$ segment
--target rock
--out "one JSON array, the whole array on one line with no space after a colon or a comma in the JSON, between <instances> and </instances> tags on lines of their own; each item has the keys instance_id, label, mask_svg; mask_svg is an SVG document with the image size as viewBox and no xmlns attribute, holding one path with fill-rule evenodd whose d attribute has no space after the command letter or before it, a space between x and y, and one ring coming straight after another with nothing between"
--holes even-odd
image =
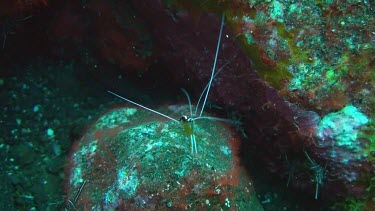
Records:
<instances>
[{"instance_id":1,"label":"rock","mask_svg":"<svg viewBox=\"0 0 375 211\"><path fill-rule=\"evenodd\" d=\"M169 121L143 109L122 107L114 109L103 115L95 122L91 126L78 142L71 153L66 184L67 198L67 205L73 206L78 209L107 210L175 209L246 210L263 210L256 198L254 189L244 170L239 163L238 150L240 139L231 129L220 122L209 120L195 120L193 133L189 132L189 122ZM179 116L188 111L188 106L168 106L157 110L170 116ZM196 137L197 151L192 149L190 135Z\"/></svg>"}]
</instances>

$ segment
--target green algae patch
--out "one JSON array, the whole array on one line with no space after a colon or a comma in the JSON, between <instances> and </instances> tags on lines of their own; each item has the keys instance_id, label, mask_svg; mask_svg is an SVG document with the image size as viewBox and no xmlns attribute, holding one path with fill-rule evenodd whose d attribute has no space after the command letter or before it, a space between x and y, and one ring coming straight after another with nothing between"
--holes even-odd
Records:
<instances>
[{"instance_id":1,"label":"green algae patch","mask_svg":"<svg viewBox=\"0 0 375 211\"><path fill-rule=\"evenodd\" d=\"M365 146L363 150L362 151L362 155L363 153L364 157L367 157L370 162L375 162L375 122L372 120L371 119L370 123L363 127L358 135L358 137L365 140Z\"/></svg>"},{"instance_id":2,"label":"green algae patch","mask_svg":"<svg viewBox=\"0 0 375 211\"><path fill-rule=\"evenodd\" d=\"M248 39L245 34L238 39L247 46L244 47L246 53L250 59L254 62L255 68L261 77L263 79L267 82L274 87L279 90L283 88L282 82L286 80L286 81L290 80L292 74L286 69L286 65L281 63L279 64L274 63L266 54L266 52L254 44L248 44L249 37Z\"/></svg>"}]
</instances>

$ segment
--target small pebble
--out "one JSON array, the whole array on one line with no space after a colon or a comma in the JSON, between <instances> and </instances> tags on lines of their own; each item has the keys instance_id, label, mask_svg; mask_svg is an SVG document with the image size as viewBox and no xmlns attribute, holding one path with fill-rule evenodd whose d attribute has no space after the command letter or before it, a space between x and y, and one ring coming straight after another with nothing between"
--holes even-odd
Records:
<instances>
[{"instance_id":1,"label":"small pebble","mask_svg":"<svg viewBox=\"0 0 375 211\"><path fill-rule=\"evenodd\" d=\"M38 112L40 108L40 105L34 105L33 110L34 112Z\"/></svg>"},{"instance_id":2,"label":"small pebble","mask_svg":"<svg viewBox=\"0 0 375 211\"><path fill-rule=\"evenodd\" d=\"M54 130L50 128L48 128L46 132L46 133L49 138L53 138L54 136Z\"/></svg>"}]
</instances>

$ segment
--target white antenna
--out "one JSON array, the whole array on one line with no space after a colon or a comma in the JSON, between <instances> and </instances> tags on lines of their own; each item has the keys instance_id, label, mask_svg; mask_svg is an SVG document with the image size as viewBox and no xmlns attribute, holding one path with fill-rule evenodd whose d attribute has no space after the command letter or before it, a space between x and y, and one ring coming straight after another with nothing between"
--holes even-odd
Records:
<instances>
[{"instance_id":1,"label":"white antenna","mask_svg":"<svg viewBox=\"0 0 375 211\"><path fill-rule=\"evenodd\" d=\"M140 107L157 114L169 119L176 122L180 122L179 121L171 117L159 112L142 105L130 100L115 93L111 91L107 90L107 92L115 96L128 102Z\"/></svg>"},{"instance_id":2,"label":"white antenna","mask_svg":"<svg viewBox=\"0 0 375 211\"><path fill-rule=\"evenodd\" d=\"M203 96L207 89L209 84L207 84L203 90L199 98L195 108L194 117L196 117L197 116L198 108ZM227 62L215 73L214 78L220 73L227 64L229 64L229 61Z\"/></svg>"},{"instance_id":3,"label":"white antenna","mask_svg":"<svg viewBox=\"0 0 375 211\"><path fill-rule=\"evenodd\" d=\"M224 14L222 14L221 25L220 29L219 36L217 44L216 52L214 62L212 69L210 80L208 84L208 86L204 100L199 117L202 115L204 109L208 96L212 82L214 77L216 66L218 56L219 52L220 45L222 33L224 22Z\"/></svg>"},{"instance_id":4,"label":"white antenna","mask_svg":"<svg viewBox=\"0 0 375 211\"><path fill-rule=\"evenodd\" d=\"M192 106L189 94L188 93L185 89L181 88L182 92L186 95L189 105L190 112L190 116L191 118L193 114L192 111Z\"/></svg>"}]
</instances>

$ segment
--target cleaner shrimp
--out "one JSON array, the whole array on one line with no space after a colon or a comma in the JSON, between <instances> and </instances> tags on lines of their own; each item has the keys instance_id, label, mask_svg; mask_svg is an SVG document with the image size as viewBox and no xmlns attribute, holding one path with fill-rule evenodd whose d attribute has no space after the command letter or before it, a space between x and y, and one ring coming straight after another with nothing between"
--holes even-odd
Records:
<instances>
[{"instance_id":1,"label":"cleaner shrimp","mask_svg":"<svg viewBox=\"0 0 375 211\"><path fill-rule=\"evenodd\" d=\"M221 121L229 123L234 123L234 121L229 119L220 118L207 116L202 116L208 97L210 89L212 85L213 80L217 75L228 63L224 64L217 72L215 72L220 46L222 34L224 23L224 13L221 19L221 24L217 43L215 56L210 78L208 83L203 90L201 94L195 107L195 111L193 113L192 105L189 94L185 89L181 89L184 94L185 94L189 104L189 112L190 112L189 116L184 115L177 119L157 111L133 101L118 94L109 90L107 92L115 96L132 104L154 113L175 122L182 123L184 133L188 135L190 139L191 151L192 154L197 154L198 152L196 140L196 136L194 131L194 127L195 121L203 119L211 120L216 121Z\"/></svg>"}]
</instances>

